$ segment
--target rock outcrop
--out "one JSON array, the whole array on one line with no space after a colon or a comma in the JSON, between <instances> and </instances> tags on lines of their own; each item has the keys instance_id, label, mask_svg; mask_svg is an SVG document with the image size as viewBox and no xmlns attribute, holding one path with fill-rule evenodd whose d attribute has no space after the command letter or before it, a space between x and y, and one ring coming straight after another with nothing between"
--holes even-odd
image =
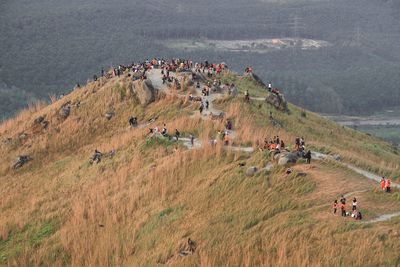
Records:
<instances>
[{"instance_id":1,"label":"rock outcrop","mask_svg":"<svg viewBox=\"0 0 400 267\"><path fill-rule=\"evenodd\" d=\"M287 164L294 164L296 163L298 159L298 155L296 153L286 152L282 152L277 154L273 158L277 161L278 165L283 166Z\"/></svg>"},{"instance_id":2,"label":"rock outcrop","mask_svg":"<svg viewBox=\"0 0 400 267\"><path fill-rule=\"evenodd\" d=\"M265 101L272 105L277 109L283 111L288 111L287 101L285 99L284 95L280 93L276 92L277 93L268 92Z\"/></svg>"},{"instance_id":3,"label":"rock outcrop","mask_svg":"<svg viewBox=\"0 0 400 267\"><path fill-rule=\"evenodd\" d=\"M143 81L139 80L134 82L133 83L133 90L138 98L141 105L146 106L151 103L155 101L156 91L153 86L151 80L147 80Z\"/></svg>"}]
</instances>

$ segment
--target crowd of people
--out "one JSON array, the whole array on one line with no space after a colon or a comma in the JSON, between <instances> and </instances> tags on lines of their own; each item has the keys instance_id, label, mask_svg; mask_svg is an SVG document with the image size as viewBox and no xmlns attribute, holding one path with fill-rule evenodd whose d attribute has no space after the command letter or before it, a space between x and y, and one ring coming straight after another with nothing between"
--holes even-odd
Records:
<instances>
[{"instance_id":1,"label":"crowd of people","mask_svg":"<svg viewBox=\"0 0 400 267\"><path fill-rule=\"evenodd\" d=\"M332 208L333 208L333 214L336 215L338 210L338 208L340 208L341 214L342 217L346 217L350 216L356 220L361 220L362 218L362 213L358 210L358 206L357 199L354 197L351 204L351 212L346 209L346 198L342 195L339 201L339 203L337 199L334 200Z\"/></svg>"}]
</instances>

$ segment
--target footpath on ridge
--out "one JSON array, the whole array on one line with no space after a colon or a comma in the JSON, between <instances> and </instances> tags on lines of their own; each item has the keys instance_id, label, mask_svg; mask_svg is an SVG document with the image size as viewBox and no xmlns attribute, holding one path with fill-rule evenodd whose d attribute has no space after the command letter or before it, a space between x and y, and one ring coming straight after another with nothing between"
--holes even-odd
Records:
<instances>
[{"instance_id":1,"label":"footpath on ridge","mask_svg":"<svg viewBox=\"0 0 400 267\"><path fill-rule=\"evenodd\" d=\"M378 182L380 182L381 177L368 171L362 169L350 164L336 160L333 156L314 151L312 151L312 158L315 160L333 160L338 162L343 166L359 174L368 179ZM202 97L203 101L208 100L209 106L201 115L197 113L193 116L201 116L202 119L210 119L211 113L215 115L222 114L225 112L216 108L214 104L214 100L221 99L224 95L221 93L211 93L205 96L201 95L201 90L197 88L196 91L196 96L201 96ZM161 69L153 69L148 72L147 77L155 88L161 91L168 92L169 88L167 83L163 84L162 79L163 77ZM189 138L178 138L188 149L196 149L200 148L204 145L199 139L194 139L192 145L192 140ZM400 216L400 211L394 213L384 214L368 221L364 221L361 223L374 223L387 221L395 217ZM254 152L254 147L245 147L229 146L226 148L235 151L240 151L250 153ZM265 98L257 97L250 97L251 100L256 101L265 101ZM235 135L235 131L231 130L227 133L234 139ZM348 196L352 195L356 193L365 192L364 191L357 191L346 194ZM400 188L400 184L392 183L392 187L396 188ZM200 82L200 88L202 88L206 85L202 82ZM177 78L175 74L171 72L173 78ZM187 95L177 95L180 97L187 97ZM212 143L213 139L209 142Z\"/></svg>"}]
</instances>

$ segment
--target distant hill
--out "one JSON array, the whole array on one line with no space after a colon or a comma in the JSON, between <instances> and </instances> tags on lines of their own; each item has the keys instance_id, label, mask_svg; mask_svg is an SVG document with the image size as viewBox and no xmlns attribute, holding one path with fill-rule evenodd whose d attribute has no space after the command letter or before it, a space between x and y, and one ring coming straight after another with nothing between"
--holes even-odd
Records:
<instances>
[{"instance_id":1,"label":"distant hill","mask_svg":"<svg viewBox=\"0 0 400 267\"><path fill-rule=\"evenodd\" d=\"M400 152L386 142L335 123L289 103L288 110L280 110L263 99L267 97L277 97L278 93L269 93L259 81L226 70L215 77L223 82L221 86L212 86L213 90L206 98L210 105L200 116L198 98L206 85L215 81L205 73L197 73L197 80L191 82L192 72L170 72L176 81L162 83L160 69L147 71L147 81L133 80L139 74L126 72L115 78L111 72L95 81L91 81L51 104L38 103L0 124L0 212L0 266L152 266L167 264L175 266L313 266L317 265L332 266L339 264L347 266L394 266L399 263L400 235L398 231L400 207L398 185ZM306 150L313 150L311 164L293 154L283 151L275 156L275 152L260 148L277 134L289 151L295 151L295 137L304 137ZM355 196L363 216L362 222L333 215L331 204L343 194L347 197L347 211ZM379 189L378 177L369 172L392 178L393 192L388 194ZM227 120L231 120L232 128L228 131L228 145L223 144L221 133ZM156 130L164 127L172 138L164 137ZM297 159L296 163L283 164L280 158ZM131 116L137 118L133 128L128 127ZM228 90L237 90L237 97L228 96ZM249 102L244 101L244 93L247 89L250 95ZM179 141L175 141L175 128L180 132ZM103 153L94 157L95 149ZM201 88L195 89L198 80Z\"/></svg>"},{"instance_id":2,"label":"distant hill","mask_svg":"<svg viewBox=\"0 0 400 267\"><path fill-rule=\"evenodd\" d=\"M5 83L8 88L16 88L14 93L2 94L0 105L0 117L7 117L36 99L47 100L49 95L66 93L78 82L82 83L102 68L140 58L144 59L149 55L172 57L178 55L199 61L208 58L220 61L229 61L233 69L240 71L244 64L251 64L265 80L271 80L284 90L291 101L303 107L319 112L337 114L370 114L377 110L399 106L400 99L398 74L400 62L400 30L397 2L380 0L332 1L265 1L257 0L245 1L239 0L207 1L146 1L133 3L127 0L107 1L83 1L79 0L54 2L48 0L32 1L21 0L0 2L0 83ZM215 51L211 49L188 51L170 48L162 43L166 40L190 39L229 40L248 40L268 38L296 38L327 41L332 46L311 51L298 48L289 48L264 54L242 52L238 53Z\"/></svg>"}]
</instances>

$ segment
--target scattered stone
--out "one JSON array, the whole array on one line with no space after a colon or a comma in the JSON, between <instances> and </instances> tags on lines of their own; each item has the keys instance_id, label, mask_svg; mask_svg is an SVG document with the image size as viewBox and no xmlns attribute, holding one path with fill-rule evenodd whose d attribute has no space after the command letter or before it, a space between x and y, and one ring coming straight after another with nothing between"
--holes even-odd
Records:
<instances>
[{"instance_id":1,"label":"scattered stone","mask_svg":"<svg viewBox=\"0 0 400 267\"><path fill-rule=\"evenodd\" d=\"M268 171L272 171L270 170L272 169L274 165L270 162L268 162L266 166L265 165L264 170Z\"/></svg>"},{"instance_id":2,"label":"scattered stone","mask_svg":"<svg viewBox=\"0 0 400 267\"><path fill-rule=\"evenodd\" d=\"M63 105L60 109L59 114L62 118L66 119L70 114L71 108L71 101L69 101L64 104Z\"/></svg>"},{"instance_id":3,"label":"scattered stone","mask_svg":"<svg viewBox=\"0 0 400 267\"><path fill-rule=\"evenodd\" d=\"M223 114L225 113L221 112L218 114L213 114L211 111L209 115L209 116L211 120L221 120L221 121L223 120L225 115Z\"/></svg>"},{"instance_id":4,"label":"scattered stone","mask_svg":"<svg viewBox=\"0 0 400 267\"><path fill-rule=\"evenodd\" d=\"M336 154L332 156L334 160L339 161L341 160L341 156L338 154Z\"/></svg>"},{"instance_id":5,"label":"scattered stone","mask_svg":"<svg viewBox=\"0 0 400 267\"><path fill-rule=\"evenodd\" d=\"M307 173L301 172L300 172L296 174L296 177L303 177L307 176Z\"/></svg>"},{"instance_id":6,"label":"scattered stone","mask_svg":"<svg viewBox=\"0 0 400 267\"><path fill-rule=\"evenodd\" d=\"M46 117L40 116L33 121L35 122L33 123L40 124L46 119L44 118Z\"/></svg>"},{"instance_id":7,"label":"scattered stone","mask_svg":"<svg viewBox=\"0 0 400 267\"><path fill-rule=\"evenodd\" d=\"M20 140L24 140L28 138L28 134L24 132L20 134L18 135L20 136L18 136Z\"/></svg>"},{"instance_id":8,"label":"scattered stone","mask_svg":"<svg viewBox=\"0 0 400 267\"><path fill-rule=\"evenodd\" d=\"M105 115L105 116L107 120L111 120L115 114L114 112L107 112Z\"/></svg>"},{"instance_id":9,"label":"scattered stone","mask_svg":"<svg viewBox=\"0 0 400 267\"><path fill-rule=\"evenodd\" d=\"M257 173L258 169L257 167L253 166L249 168L248 168L246 172L246 175L249 176L253 176Z\"/></svg>"}]
</instances>

